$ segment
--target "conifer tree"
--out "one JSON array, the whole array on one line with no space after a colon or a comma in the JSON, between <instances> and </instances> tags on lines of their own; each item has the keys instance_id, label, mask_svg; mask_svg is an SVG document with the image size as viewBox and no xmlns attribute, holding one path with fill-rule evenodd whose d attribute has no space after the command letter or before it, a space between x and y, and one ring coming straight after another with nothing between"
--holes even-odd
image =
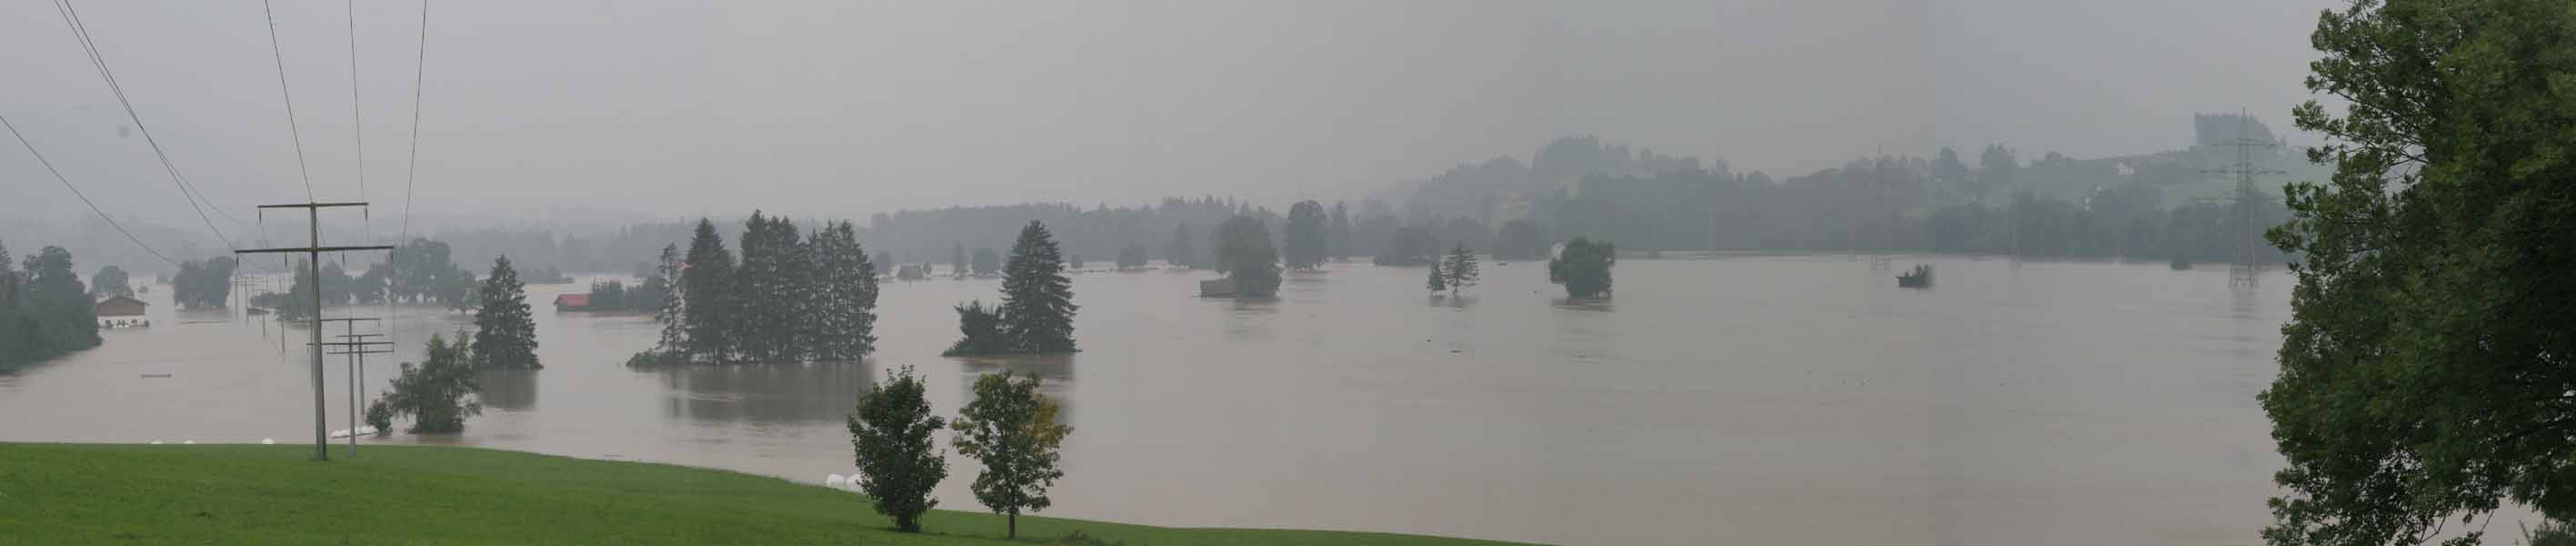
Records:
<instances>
[{"instance_id":1,"label":"conifer tree","mask_svg":"<svg viewBox=\"0 0 2576 546\"><path fill-rule=\"evenodd\" d=\"M1039 221L1032 221L1021 230L1005 269L1004 292L1001 306L1002 330L1011 343L1013 352L1054 353L1075 351L1073 317L1078 307L1071 300L1070 281L1065 275L1058 248L1049 231Z\"/></svg>"},{"instance_id":2,"label":"conifer tree","mask_svg":"<svg viewBox=\"0 0 2576 546\"><path fill-rule=\"evenodd\" d=\"M1174 239L1165 249L1165 258L1167 265L1187 269L1195 269L1200 265L1197 259L1197 249L1190 234L1190 229L1188 225L1184 224L1176 227Z\"/></svg>"},{"instance_id":3,"label":"conifer tree","mask_svg":"<svg viewBox=\"0 0 2576 546\"><path fill-rule=\"evenodd\" d=\"M656 347L659 352L683 352L687 344L687 331L682 321L686 311L685 301L686 289L680 283L683 262L676 244L669 244L662 250L658 260L657 274L666 281L669 292L665 294L654 317L662 326Z\"/></svg>"},{"instance_id":4,"label":"conifer tree","mask_svg":"<svg viewBox=\"0 0 2576 546\"><path fill-rule=\"evenodd\" d=\"M694 361L731 361L735 354L730 323L735 303L731 300L734 266L733 256L709 220L702 218L695 230L683 269L680 286L685 312L682 316L688 353Z\"/></svg>"},{"instance_id":5,"label":"conifer tree","mask_svg":"<svg viewBox=\"0 0 2576 546\"><path fill-rule=\"evenodd\" d=\"M872 332L878 287L872 263L856 238L854 225L847 221L830 225L813 236L814 285L807 298L816 303L814 337L811 358L825 361L850 361L865 358L873 349L874 336Z\"/></svg>"},{"instance_id":6,"label":"conifer tree","mask_svg":"<svg viewBox=\"0 0 2576 546\"><path fill-rule=\"evenodd\" d=\"M1428 275L1427 288L1436 295L1448 289L1446 283L1446 277L1439 262L1435 261L1430 266Z\"/></svg>"},{"instance_id":7,"label":"conifer tree","mask_svg":"<svg viewBox=\"0 0 2576 546\"><path fill-rule=\"evenodd\" d=\"M477 329L473 336L472 353L477 369L542 369L535 351L538 345L529 306L525 300L524 286L507 256L496 258L493 269L477 292L480 302L473 318Z\"/></svg>"},{"instance_id":8,"label":"conifer tree","mask_svg":"<svg viewBox=\"0 0 2576 546\"><path fill-rule=\"evenodd\" d=\"M950 271L952 276L963 277L968 275L968 257L962 243L955 243L952 250L951 267Z\"/></svg>"},{"instance_id":9,"label":"conifer tree","mask_svg":"<svg viewBox=\"0 0 2576 546\"><path fill-rule=\"evenodd\" d=\"M1463 243L1455 246L1446 259L1445 282L1447 288L1453 295L1464 288L1476 284L1479 276L1479 267L1475 255ZM1435 272L1441 269L1435 264Z\"/></svg>"}]
</instances>

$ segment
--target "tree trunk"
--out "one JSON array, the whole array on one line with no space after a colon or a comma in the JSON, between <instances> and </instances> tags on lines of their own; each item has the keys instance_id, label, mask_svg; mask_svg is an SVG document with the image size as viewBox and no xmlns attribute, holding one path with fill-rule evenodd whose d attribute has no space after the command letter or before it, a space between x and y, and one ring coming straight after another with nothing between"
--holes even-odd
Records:
<instances>
[{"instance_id":1,"label":"tree trunk","mask_svg":"<svg viewBox=\"0 0 2576 546\"><path fill-rule=\"evenodd\" d=\"M1008 519L1008 528L1006 538L1012 539L1016 539L1016 517L1018 512L1018 508L1014 508L1009 512Z\"/></svg>"}]
</instances>

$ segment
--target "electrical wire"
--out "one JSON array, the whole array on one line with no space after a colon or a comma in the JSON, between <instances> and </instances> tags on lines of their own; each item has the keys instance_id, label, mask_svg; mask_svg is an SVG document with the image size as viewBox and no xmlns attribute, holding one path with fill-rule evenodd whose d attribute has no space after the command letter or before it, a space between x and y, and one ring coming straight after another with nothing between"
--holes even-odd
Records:
<instances>
[{"instance_id":1,"label":"electrical wire","mask_svg":"<svg viewBox=\"0 0 2576 546\"><path fill-rule=\"evenodd\" d=\"M409 157L406 168L406 190L404 196L402 231L395 244L403 244L407 240L410 227L412 197L415 183L423 81L422 77L425 72L426 28L428 22L429 6L428 0L422 0L420 21L419 44L416 55L415 94L415 106L411 129Z\"/></svg>"},{"instance_id":2,"label":"electrical wire","mask_svg":"<svg viewBox=\"0 0 2576 546\"><path fill-rule=\"evenodd\" d=\"M314 200L314 196L304 152L300 140L300 131L296 125L295 115L284 69L273 14L269 0L263 0L263 10L268 26L268 32L272 46L272 52L278 73L281 91L289 120L290 134L294 143L300 172L307 193L308 201Z\"/></svg>"},{"instance_id":3,"label":"electrical wire","mask_svg":"<svg viewBox=\"0 0 2576 546\"><path fill-rule=\"evenodd\" d=\"M8 123L5 116L0 116L0 127L5 127L41 165L68 190L69 190L102 219L137 245L155 257L174 267L178 268L179 264L145 243L117 222L74 186L53 167L12 124Z\"/></svg>"},{"instance_id":4,"label":"electrical wire","mask_svg":"<svg viewBox=\"0 0 2576 546\"><path fill-rule=\"evenodd\" d=\"M91 37L70 0L57 0L58 11L109 88L146 140L162 167L180 189L182 196L205 224L228 249L238 249L207 215L203 209L214 206L211 200L205 200L205 207L198 206L203 194L186 182L175 165L167 156L138 114Z\"/></svg>"}]
</instances>

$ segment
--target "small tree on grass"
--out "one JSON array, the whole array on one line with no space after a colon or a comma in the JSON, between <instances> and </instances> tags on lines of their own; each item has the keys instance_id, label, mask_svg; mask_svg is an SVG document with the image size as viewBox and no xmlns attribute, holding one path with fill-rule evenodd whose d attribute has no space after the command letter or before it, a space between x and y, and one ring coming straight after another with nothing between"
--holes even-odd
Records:
<instances>
[{"instance_id":1,"label":"small tree on grass","mask_svg":"<svg viewBox=\"0 0 2576 546\"><path fill-rule=\"evenodd\" d=\"M948 473L944 458L936 449L932 433L946 426L946 420L934 415L924 395L924 384L907 365L884 382L873 386L859 397L855 413L848 420L856 462L861 474L860 488L874 499L874 510L893 519L900 532L920 532L919 516L938 504L929 494Z\"/></svg>"},{"instance_id":2,"label":"small tree on grass","mask_svg":"<svg viewBox=\"0 0 2576 546\"><path fill-rule=\"evenodd\" d=\"M1045 495L1048 487L1064 474L1058 466L1060 444L1072 428L1055 422L1057 408L1039 393L1040 379L1034 375L1019 375L1007 372L980 377L973 386L975 397L952 423L953 442L961 454L981 461L985 467L971 485L978 500L995 512L1009 516L1009 537L1016 538L1016 516L1023 511L1037 512L1052 505Z\"/></svg>"},{"instance_id":3,"label":"small tree on grass","mask_svg":"<svg viewBox=\"0 0 2576 546\"><path fill-rule=\"evenodd\" d=\"M1475 284L1479 277L1479 269L1476 256L1462 243L1455 246L1445 261L1445 283L1449 291L1454 295L1460 290ZM1440 271L1441 267L1435 265L1435 271Z\"/></svg>"},{"instance_id":4,"label":"small tree on grass","mask_svg":"<svg viewBox=\"0 0 2576 546\"><path fill-rule=\"evenodd\" d=\"M1610 291L1612 285L1611 268L1615 263L1615 247L1608 241L1595 242L1585 237L1578 237L1566 243L1557 257L1551 259L1548 265L1550 282L1565 285L1569 297L1594 297Z\"/></svg>"},{"instance_id":5,"label":"small tree on grass","mask_svg":"<svg viewBox=\"0 0 2576 546\"><path fill-rule=\"evenodd\" d=\"M480 390L475 374L473 348L466 343L466 334L460 331L455 334L456 343L450 344L445 337L434 334L428 342L423 361L418 365L403 363L399 374L379 399L372 403L366 418L381 431L389 429L394 417L410 417L413 423L409 431L415 433L449 433L462 431L465 417L479 415L481 404L465 399Z\"/></svg>"}]
</instances>

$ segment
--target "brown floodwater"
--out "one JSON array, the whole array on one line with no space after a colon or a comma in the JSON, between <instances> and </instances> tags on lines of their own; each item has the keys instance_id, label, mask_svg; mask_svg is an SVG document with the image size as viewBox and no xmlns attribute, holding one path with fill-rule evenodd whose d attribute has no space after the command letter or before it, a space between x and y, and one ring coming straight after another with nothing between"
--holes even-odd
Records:
<instances>
[{"instance_id":1,"label":"brown floodwater","mask_svg":"<svg viewBox=\"0 0 2576 546\"><path fill-rule=\"evenodd\" d=\"M937 356L957 335L953 303L999 299L996 280L887 282L881 298L878 354L868 362L633 370L621 364L656 338L650 316L553 312L547 302L584 284L530 286L545 370L484 375L484 411L460 436L395 435L368 443L441 443L724 468L812 483L853 470L844 419L859 392L893 367L912 366L928 379L933 407L953 416L974 376L1007 369L1041 374L1073 427L1048 515L1161 525L1348 529L1579 544L2256 544L2278 459L2254 396L2269 383L2292 279L2274 270L2254 289L2230 289L2223 266L2171 272L2166 265L1899 257L1887 269L1844 257L1777 256L1620 262L1614 299L1567 302L1538 263L1487 264L1484 281L1461 298L1427 297L1420 269L1347 264L1289 278L1276 302L1193 298L1201 272L1078 273L1079 355L971 360ZM302 330L171 309L167 285L152 287L154 327L104 332L105 346L0 377L0 441L308 443L312 409ZM392 325L402 358L416 359L426 335L469 326L465 315L404 307ZM952 454L951 476L938 491L942 509L979 510L967 488L977 466ZM346 428L344 362L331 357L331 428ZM1932 290L1898 289L1891 277L1915 263L1937 264ZM368 364L366 392L379 392L395 367L381 355Z\"/></svg>"}]
</instances>

